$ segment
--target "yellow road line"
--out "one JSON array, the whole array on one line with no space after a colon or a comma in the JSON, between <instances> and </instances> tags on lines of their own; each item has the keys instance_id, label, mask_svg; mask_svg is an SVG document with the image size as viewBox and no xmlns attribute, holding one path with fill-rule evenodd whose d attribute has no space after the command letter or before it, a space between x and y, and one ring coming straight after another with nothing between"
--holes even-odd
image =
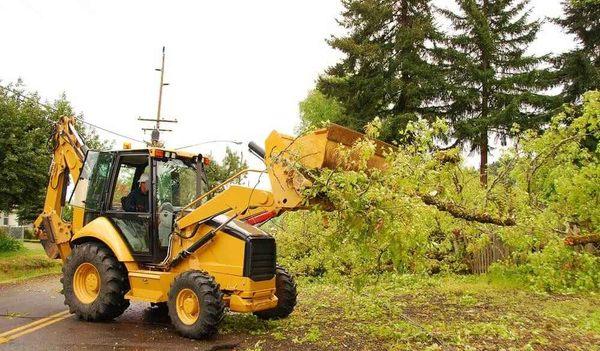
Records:
<instances>
[{"instance_id":1,"label":"yellow road line","mask_svg":"<svg viewBox=\"0 0 600 351\"><path fill-rule=\"evenodd\" d=\"M54 318L55 318L59 317L68 313L68 311L63 311L53 315L43 318L37 320L30 323L13 329L0 334L0 337L4 337L19 331L45 322Z\"/></svg>"},{"instance_id":2,"label":"yellow road line","mask_svg":"<svg viewBox=\"0 0 600 351\"><path fill-rule=\"evenodd\" d=\"M67 318L71 316L68 311L63 311L58 313L38 320L22 326L13 329L0 334L0 344L2 344L42 328Z\"/></svg>"}]
</instances>

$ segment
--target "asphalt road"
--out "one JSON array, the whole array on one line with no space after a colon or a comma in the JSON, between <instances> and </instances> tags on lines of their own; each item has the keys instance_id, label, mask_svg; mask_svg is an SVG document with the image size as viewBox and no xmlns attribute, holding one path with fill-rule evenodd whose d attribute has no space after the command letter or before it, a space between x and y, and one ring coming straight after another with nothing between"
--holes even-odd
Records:
<instances>
[{"instance_id":1,"label":"asphalt road","mask_svg":"<svg viewBox=\"0 0 600 351\"><path fill-rule=\"evenodd\" d=\"M60 276L55 275L38 278L15 284L0 285L0 350L130 350L234 350L242 348L243 337L230 334L217 336L214 340L208 341L191 340L179 336L171 326L167 314L151 307L144 303L133 303L123 315L112 322L100 323L92 323L79 320L75 316L68 314L61 292Z\"/></svg>"}]
</instances>

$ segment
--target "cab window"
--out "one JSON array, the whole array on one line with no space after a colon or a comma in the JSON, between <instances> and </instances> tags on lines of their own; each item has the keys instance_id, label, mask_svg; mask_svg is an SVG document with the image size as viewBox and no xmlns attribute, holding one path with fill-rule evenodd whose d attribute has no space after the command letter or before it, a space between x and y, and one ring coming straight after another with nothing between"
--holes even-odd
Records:
<instances>
[{"instance_id":1,"label":"cab window","mask_svg":"<svg viewBox=\"0 0 600 351\"><path fill-rule=\"evenodd\" d=\"M107 152L88 151L84 165L81 171L80 177L71 196L70 204L76 207L81 207L87 210L100 211L102 206L102 200L106 191L105 186L108 181L113 157L113 153Z\"/></svg>"},{"instance_id":2,"label":"cab window","mask_svg":"<svg viewBox=\"0 0 600 351\"><path fill-rule=\"evenodd\" d=\"M149 212L149 176L148 157L143 155L138 156L126 156L121 158L110 204L112 210L128 212ZM146 187L144 190L139 181L141 179L147 179Z\"/></svg>"},{"instance_id":3,"label":"cab window","mask_svg":"<svg viewBox=\"0 0 600 351\"><path fill-rule=\"evenodd\" d=\"M169 160L161 160L157 162L158 184L157 203L159 207L165 203L169 203L175 207L182 207L193 201L197 194L196 170L193 164L187 164L179 159L173 159Z\"/></svg>"},{"instance_id":4,"label":"cab window","mask_svg":"<svg viewBox=\"0 0 600 351\"><path fill-rule=\"evenodd\" d=\"M173 230L174 213L192 201L197 196L197 173L194 164L178 159L166 159L157 161L157 188L158 232L159 241L162 248L168 246L169 236Z\"/></svg>"}]
</instances>

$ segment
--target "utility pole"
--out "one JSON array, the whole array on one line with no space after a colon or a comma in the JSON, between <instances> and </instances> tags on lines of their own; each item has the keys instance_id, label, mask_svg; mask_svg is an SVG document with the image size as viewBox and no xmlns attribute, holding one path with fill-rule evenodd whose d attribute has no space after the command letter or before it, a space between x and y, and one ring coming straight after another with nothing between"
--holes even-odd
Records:
<instances>
[{"instance_id":1,"label":"utility pole","mask_svg":"<svg viewBox=\"0 0 600 351\"><path fill-rule=\"evenodd\" d=\"M164 146L164 143L160 141L160 131L173 131L170 129L160 129L160 123L163 122L175 123L178 121L175 119L162 119L161 117L162 101L163 87L170 84L164 82L165 60L165 48L163 45L162 50L162 59L161 68L154 69L160 72L160 80L158 101L158 105L157 110L156 119L151 119L143 118L139 117L138 120L143 121L150 121L156 123L154 128L142 128L143 131L151 131L151 145L155 147L160 147Z\"/></svg>"}]
</instances>

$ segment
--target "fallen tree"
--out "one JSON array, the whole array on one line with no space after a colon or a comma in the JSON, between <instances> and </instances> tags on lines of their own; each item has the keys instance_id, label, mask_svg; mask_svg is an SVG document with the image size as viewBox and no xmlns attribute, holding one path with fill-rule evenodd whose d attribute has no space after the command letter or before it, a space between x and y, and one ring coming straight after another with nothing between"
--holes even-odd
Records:
<instances>
[{"instance_id":1,"label":"fallen tree","mask_svg":"<svg viewBox=\"0 0 600 351\"><path fill-rule=\"evenodd\" d=\"M439 210L445 212L458 219L486 224L492 224L500 226L512 226L516 225L516 221L512 218L507 218L503 219L494 217L487 213L480 213L469 211L458 205L452 202L445 202L431 195L425 194L420 194L418 195L425 204L433 206Z\"/></svg>"}]
</instances>

